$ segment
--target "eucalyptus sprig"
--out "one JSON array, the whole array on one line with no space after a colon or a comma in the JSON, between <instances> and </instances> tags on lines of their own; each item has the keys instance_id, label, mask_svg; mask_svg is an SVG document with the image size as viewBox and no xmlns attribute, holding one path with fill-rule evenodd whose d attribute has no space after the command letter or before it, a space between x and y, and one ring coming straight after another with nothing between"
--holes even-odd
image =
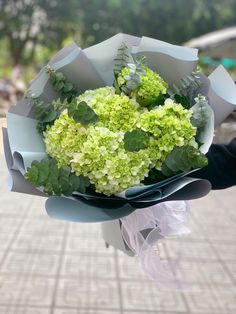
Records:
<instances>
[{"instance_id":1,"label":"eucalyptus sprig","mask_svg":"<svg viewBox=\"0 0 236 314\"><path fill-rule=\"evenodd\" d=\"M201 81L199 76L199 72L192 72L191 75L185 76L185 77L181 79L179 87L175 84L171 84L173 85L168 89L168 93L170 97L179 103L180 103L187 109L191 108L191 104L195 95L196 90L201 86Z\"/></svg>"},{"instance_id":2,"label":"eucalyptus sprig","mask_svg":"<svg viewBox=\"0 0 236 314\"><path fill-rule=\"evenodd\" d=\"M125 68L127 65L129 60L129 56L128 47L126 43L127 42L123 42L119 48L116 56L114 60L114 80L113 85L117 94L121 94L122 90L121 90L117 81L117 79L123 68Z\"/></svg>"},{"instance_id":3,"label":"eucalyptus sprig","mask_svg":"<svg viewBox=\"0 0 236 314\"><path fill-rule=\"evenodd\" d=\"M77 96L77 92L75 88L72 83L68 82L65 76L62 72L58 72L53 69L50 65L46 65L45 67L45 71L49 76L51 82L54 88L57 92L59 92L61 100L63 101L66 100L69 102L70 102Z\"/></svg>"},{"instance_id":4,"label":"eucalyptus sprig","mask_svg":"<svg viewBox=\"0 0 236 314\"><path fill-rule=\"evenodd\" d=\"M192 108L192 114L191 121L192 125L196 127L197 128L197 132L195 138L196 142L198 143L199 147L203 144L202 141L201 136L206 126L208 121L212 118L210 116L211 114L209 104L205 96L204 96L200 94L193 100L195 100L195 104Z\"/></svg>"},{"instance_id":5,"label":"eucalyptus sprig","mask_svg":"<svg viewBox=\"0 0 236 314\"><path fill-rule=\"evenodd\" d=\"M85 193L86 189L90 184L89 179L81 175L77 176L73 173L71 171L70 167L64 166L66 167L58 168L55 160L51 158L47 158L41 161L33 161L30 167L27 168L27 172L25 173L25 177L30 183L36 187L43 187L44 192L49 195L59 195L71 196L75 192Z\"/></svg>"},{"instance_id":6,"label":"eucalyptus sprig","mask_svg":"<svg viewBox=\"0 0 236 314\"><path fill-rule=\"evenodd\" d=\"M209 109L209 104L207 100L206 101L206 97L200 94L198 94L198 95L195 99L195 104L192 109L193 111L193 113L191 119L191 123L200 130L204 128L209 118L209 112L208 107Z\"/></svg>"},{"instance_id":7,"label":"eucalyptus sprig","mask_svg":"<svg viewBox=\"0 0 236 314\"><path fill-rule=\"evenodd\" d=\"M162 166L161 170L162 174L168 177L181 172L187 172L194 169L201 168L207 166L208 162L208 161L207 157L196 148L192 146L188 145L188 146L177 147L173 149L171 153L167 155L167 156Z\"/></svg>"},{"instance_id":8,"label":"eucalyptus sprig","mask_svg":"<svg viewBox=\"0 0 236 314\"><path fill-rule=\"evenodd\" d=\"M169 91L168 91L170 95L175 94L182 95L186 96L190 94L192 90L195 90L200 87L201 83L200 77L199 76L199 72L192 72L191 75L186 76L182 78L180 82L180 86L178 86L175 84L173 84Z\"/></svg>"},{"instance_id":9,"label":"eucalyptus sprig","mask_svg":"<svg viewBox=\"0 0 236 314\"><path fill-rule=\"evenodd\" d=\"M132 92L136 90L140 84L141 82L140 76L145 73L145 65L146 65L145 61L145 57L142 56L142 57L135 59L135 63L128 63L126 67L123 69L121 71L115 80L116 84L114 84L115 87L118 94L122 92L128 96L130 96Z\"/></svg>"},{"instance_id":10,"label":"eucalyptus sprig","mask_svg":"<svg viewBox=\"0 0 236 314\"><path fill-rule=\"evenodd\" d=\"M119 48L118 47L118 52L116 58L114 60L114 71L115 75L118 75L121 71L123 68L127 66L129 60L129 56L128 47L126 43L127 42L123 42Z\"/></svg>"},{"instance_id":11,"label":"eucalyptus sprig","mask_svg":"<svg viewBox=\"0 0 236 314\"><path fill-rule=\"evenodd\" d=\"M46 103L33 93L32 91L28 90L25 94L25 96L33 106L36 120L38 120L37 129L39 132L43 132L46 128L46 126L52 124L59 115L60 114L60 110L54 108L53 103Z\"/></svg>"},{"instance_id":12,"label":"eucalyptus sprig","mask_svg":"<svg viewBox=\"0 0 236 314\"><path fill-rule=\"evenodd\" d=\"M128 68L130 69L129 73L130 74L125 77L126 81L120 88L126 95L130 95L132 91L136 90L140 84L141 82L140 76L145 73L146 60L144 56L139 56L141 57L137 57L134 61L136 62L133 64L128 64Z\"/></svg>"}]
</instances>

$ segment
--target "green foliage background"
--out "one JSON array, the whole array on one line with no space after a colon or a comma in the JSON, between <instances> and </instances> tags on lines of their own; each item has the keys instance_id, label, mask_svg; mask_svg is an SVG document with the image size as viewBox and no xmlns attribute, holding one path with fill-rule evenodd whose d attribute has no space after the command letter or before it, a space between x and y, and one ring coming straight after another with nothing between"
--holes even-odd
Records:
<instances>
[{"instance_id":1,"label":"green foliage background","mask_svg":"<svg viewBox=\"0 0 236 314\"><path fill-rule=\"evenodd\" d=\"M79 46L85 47L101 41L119 32L124 32L139 36L144 35L179 44L199 35L236 24L236 0L118 0L4 0L0 0L0 58L1 74L7 75L10 67L16 64L29 65L37 64L38 68L45 63L53 52L59 49L71 40L75 40Z\"/></svg>"}]
</instances>

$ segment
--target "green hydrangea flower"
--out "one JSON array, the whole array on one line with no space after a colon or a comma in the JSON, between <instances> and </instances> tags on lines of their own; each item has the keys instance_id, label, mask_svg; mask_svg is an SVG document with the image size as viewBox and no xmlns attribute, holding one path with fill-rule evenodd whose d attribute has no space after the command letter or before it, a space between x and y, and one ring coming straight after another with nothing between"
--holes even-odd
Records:
<instances>
[{"instance_id":1,"label":"green hydrangea flower","mask_svg":"<svg viewBox=\"0 0 236 314\"><path fill-rule=\"evenodd\" d=\"M156 101L160 94L166 94L167 92L168 85L158 74L147 67L144 67L144 73L141 73L139 77L140 82L137 84L137 88L131 92L131 96L135 98L138 103L142 106L146 106L147 107L155 104ZM121 87L126 84L130 80L132 80L132 73L133 69L129 67L126 67L121 70L121 72L118 76L117 81L118 85Z\"/></svg>"},{"instance_id":2,"label":"green hydrangea flower","mask_svg":"<svg viewBox=\"0 0 236 314\"><path fill-rule=\"evenodd\" d=\"M99 117L99 122L95 125L101 126L105 126L110 130L115 132L118 131L127 131L132 130L135 126L139 118L139 112L138 110L139 106L135 99L131 99L125 95L119 95L115 94L115 89L112 87L106 87L93 90L89 90L77 98L79 102L84 101L91 107Z\"/></svg>"},{"instance_id":3,"label":"green hydrangea flower","mask_svg":"<svg viewBox=\"0 0 236 314\"><path fill-rule=\"evenodd\" d=\"M186 144L195 145L194 137L196 133L196 128L192 126L190 120L192 112L183 108L182 105L174 103L171 99L165 100L165 104L149 111L146 108L140 107L134 99L130 99L124 95L116 95L113 87L107 87L94 90L89 90L78 97L78 101L84 101L91 106L100 119L94 124L89 124L85 127L75 121L70 117L65 109L51 127L50 125L44 133L44 139L47 153L56 159L59 167L68 165L78 175L83 175L89 178L90 182L95 186L96 192L105 194L109 196L113 194L121 192L129 187L142 184L143 179L148 176L149 170L154 167L160 169L168 153L172 151L174 147L181 146ZM151 135L147 148L133 152L125 150L124 145L124 132L139 128Z\"/></svg>"},{"instance_id":4,"label":"green hydrangea flower","mask_svg":"<svg viewBox=\"0 0 236 314\"><path fill-rule=\"evenodd\" d=\"M77 175L82 174L90 179L90 182L95 185L96 192L110 195L122 191L131 186L139 185L144 178L148 175L150 162L147 151L141 150L134 153L125 151L123 141L123 133L119 132L115 133L104 127L95 126L97 127L90 127L89 131L89 135L83 146L79 152L74 154L71 164L72 169Z\"/></svg>"},{"instance_id":5,"label":"green hydrangea flower","mask_svg":"<svg viewBox=\"0 0 236 314\"><path fill-rule=\"evenodd\" d=\"M85 128L80 124L75 122L72 118L68 117L67 110L64 110L57 120L56 119L52 126L48 126L46 130L43 135L44 135L44 140L46 147L46 152L52 157L56 159L59 167L63 167L64 166L69 165L75 151L79 151L87 137L88 132L89 130Z\"/></svg>"},{"instance_id":6,"label":"green hydrangea flower","mask_svg":"<svg viewBox=\"0 0 236 314\"><path fill-rule=\"evenodd\" d=\"M148 148L150 159L151 159L156 169L160 169L162 163L165 159L168 153L172 151L174 147L189 144L195 145L194 137L196 134L196 128L191 124L190 119L192 115L192 112L186 109L180 104L174 103L171 99L167 99L164 105L160 106L155 109L149 111L142 114L140 120L137 125L141 129L146 132L150 133L154 137L150 140Z\"/></svg>"}]
</instances>

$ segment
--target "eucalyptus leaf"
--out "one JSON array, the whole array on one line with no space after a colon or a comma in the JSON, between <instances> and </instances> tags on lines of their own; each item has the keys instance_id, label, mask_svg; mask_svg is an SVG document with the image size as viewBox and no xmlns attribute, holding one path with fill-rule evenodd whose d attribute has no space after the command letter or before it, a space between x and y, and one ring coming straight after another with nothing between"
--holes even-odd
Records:
<instances>
[{"instance_id":1,"label":"eucalyptus leaf","mask_svg":"<svg viewBox=\"0 0 236 314\"><path fill-rule=\"evenodd\" d=\"M128 96L130 96L131 93L139 87L141 81L140 76L145 73L145 57L141 58L136 58L135 63L136 64L127 64L127 68L128 66L130 69L130 73L128 78L127 76L125 83L120 86L120 89Z\"/></svg>"},{"instance_id":2,"label":"eucalyptus leaf","mask_svg":"<svg viewBox=\"0 0 236 314\"><path fill-rule=\"evenodd\" d=\"M55 110L52 104L47 104L45 103L37 97L29 90L28 90L25 95L32 105L34 109L35 115L35 117L38 121L37 129L41 134L46 128L46 126L50 124L58 117L59 113L57 110Z\"/></svg>"},{"instance_id":3,"label":"eucalyptus leaf","mask_svg":"<svg viewBox=\"0 0 236 314\"><path fill-rule=\"evenodd\" d=\"M49 75L50 80L54 88L57 92L59 92L61 100L65 100L65 99L69 102L70 102L77 96L77 92L75 88L71 82L68 82L65 76L62 72L58 72L54 70L51 66L47 65L45 68L45 72Z\"/></svg>"},{"instance_id":4,"label":"eucalyptus leaf","mask_svg":"<svg viewBox=\"0 0 236 314\"><path fill-rule=\"evenodd\" d=\"M60 176L69 177L71 171L70 167L66 166L65 166L61 168L60 169Z\"/></svg>"},{"instance_id":5,"label":"eucalyptus leaf","mask_svg":"<svg viewBox=\"0 0 236 314\"><path fill-rule=\"evenodd\" d=\"M49 174L49 168L50 170L48 163L44 162L42 162L38 164L38 183L40 186L45 184L48 178Z\"/></svg>"},{"instance_id":6,"label":"eucalyptus leaf","mask_svg":"<svg viewBox=\"0 0 236 314\"><path fill-rule=\"evenodd\" d=\"M77 191L79 188L81 184L81 180L80 176L76 176L75 174L71 174L70 178L70 182L72 186L74 191Z\"/></svg>"},{"instance_id":7,"label":"eucalyptus leaf","mask_svg":"<svg viewBox=\"0 0 236 314\"><path fill-rule=\"evenodd\" d=\"M126 132L124 136L124 146L127 151L131 151L132 152L137 151L141 149L145 149L147 147L149 140L149 136L144 131L136 129L137 130L129 131L131 132Z\"/></svg>"},{"instance_id":8,"label":"eucalyptus leaf","mask_svg":"<svg viewBox=\"0 0 236 314\"><path fill-rule=\"evenodd\" d=\"M171 98L176 99L177 96L175 95L180 95L178 96L183 97L180 102L182 105L187 104L187 103L184 98L185 97L189 97L191 103L194 94L196 90L200 87L201 83L200 77L198 72L192 72L191 74L182 78L180 83L179 86L178 86L174 84L169 88L168 93L169 94Z\"/></svg>"},{"instance_id":9,"label":"eucalyptus leaf","mask_svg":"<svg viewBox=\"0 0 236 314\"><path fill-rule=\"evenodd\" d=\"M47 182L44 188L44 192L50 196L53 195L53 186L51 182Z\"/></svg>"},{"instance_id":10,"label":"eucalyptus leaf","mask_svg":"<svg viewBox=\"0 0 236 314\"><path fill-rule=\"evenodd\" d=\"M99 118L98 117L97 115L91 107L87 105L88 104L84 101L78 103L75 99L70 105L68 109L68 113L75 121L80 123L83 125L88 125L89 123L93 123L97 122Z\"/></svg>"},{"instance_id":11,"label":"eucalyptus leaf","mask_svg":"<svg viewBox=\"0 0 236 314\"><path fill-rule=\"evenodd\" d=\"M80 185L78 189L76 190L81 193L85 193L87 188L90 186L90 182L88 178L84 176L80 175L82 176L78 176L80 177Z\"/></svg>"},{"instance_id":12,"label":"eucalyptus leaf","mask_svg":"<svg viewBox=\"0 0 236 314\"><path fill-rule=\"evenodd\" d=\"M58 81L64 81L65 77L62 72L56 72L55 75L55 79Z\"/></svg>"},{"instance_id":13,"label":"eucalyptus leaf","mask_svg":"<svg viewBox=\"0 0 236 314\"><path fill-rule=\"evenodd\" d=\"M207 157L194 147L189 145L190 146L186 146L178 147L174 148L170 154L168 154L163 164L162 169L162 173L166 176L170 176L177 173L182 172L187 172L193 169L201 168L207 165L208 162Z\"/></svg>"},{"instance_id":14,"label":"eucalyptus leaf","mask_svg":"<svg viewBox=\"0 0 236 314\"><path fill-rule=\"evenodd\" d=\"M55 121L59 114L58 113L56 110L53 109L49 111L48 112L45 116L45 117L41 119L41 122L44 123Z\"/></svg>"},{"instance_id":15,"label":"eucalyptus leaf","mask_svg":"<svg viewBox=\"0 0 236 314\"><path fill-rule=\"evenodd\" d=\"M37 167L38 166L33 165L29 168L27 168L27 173L26 171L25 177L30 183L37 187L38 186L40 186L38 182L38 179L39 171Z\"/></svg>"},{"instance_id":16,"label":"eucalyptus leaf","mask_svg":"<svg viewBox=\"0 0 236 314\"><path fill-rule=\"evenodd\" d=\"M205 126L209 118L209 114L208 107L209 105L205 97L205 96L199 94L195 99L196 102L192 109L193 110L193 114L191 119L191 123L196 127L199 129L203 129Z\"/></svg>"},{"instance_id":17,"label":"eucalyptus leaf","mask_svg":"<svg viewBox=\"0 0 236 314\"><path fill-rule=\"evenodd\" d=\"M121 72L122 68L126 67L129 59L128 45L127 47L126 41L125 43L124 41L118 49L117 55L115 59L114 60L114 64L115 64L114 68L114 72L115 74L119 74Z\"/></svg>"},{"instance_id":18,"label":"eucalyptus leaf","mask_svg":"<svg viewBox=\"0 0 236 314\"><path fill-rule=\"evenodd\" d=\"M163 164L162 169L161 170L163 175L167 177L172 176L173 172L168 168L166 164Z\"/></svg>"},{"instance_id":19,"label":"eucalyptus leaf","mask_svg":"<svg viewBox=\"0 0 236 314\"><path fill-rule=\"evenodd\" d=\"M71 196L74 192L79 191L77 192L85 193L88 186L90 186L90 182L88 178L81 175L77 176L73 173L71 173L71 168L66 166L64 167L58 168L55 160L51 158L48 158L41 161L33 161L31 165L27 170L25 177L31 184L37 187L44 187L44 192L50 195L59 195Z\"/></svg>"},{"instance_id":20,"label":"eucalyptus leaf","mask_svg":"<svg viewBox=\"0 0 236 314\"><path fill-rule=\"evenodd\" d=\"M73 84L71 83L66 83L64 86L64 92L67 92L65 93L72 91L73 87Z\"/></svg>"}]
</instances>

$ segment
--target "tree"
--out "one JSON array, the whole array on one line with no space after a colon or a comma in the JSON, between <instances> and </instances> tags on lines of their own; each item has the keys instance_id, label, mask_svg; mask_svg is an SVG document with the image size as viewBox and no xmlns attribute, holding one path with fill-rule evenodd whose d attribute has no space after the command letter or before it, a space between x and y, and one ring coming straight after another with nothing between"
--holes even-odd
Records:
<instances>
[{"instance_id":1,"label":"tree","mask_svg":"<svg viewBox=\"0 0 236 314\"><path fill-rule=\"evenodd\" d=\"M78 8L76 0L56 1L58 0L0 0L0 39L5 39L14 65L20 63L28 63L34 59L36 48L40 45L44 45L54 50L59 48L62 42L74 29L77 23L75 11Z\"/></svg>"},{"instance_id":2,"label":"tree","mask_svg":"<svg viewBox=\"0 0 236 314\"><path fill-rule=\"evenodd\" d=\"M80 0L79 3L81 25L82 23L81 33L85 45L90 45L105 39L121 31L140 36L144 35L179 44L199 35L231 25L235 25L236 13L236 8L235 0L162 0L112 0L108 1L104 0Z\"/></svg>"},{"instance_id":3,"label":"tree","mask_svg":"<svg viewBox=\"0 0 236 314\"><path fill-rule=\"evenodd\" d=\"M54 51L60 49L65 39L69 37L77 40L78 45L85 47L101 41L120 32L124 32L139 36L143 35L156 38L173 43L180 44L192 38L208 32L235 24L236 16L236 0L230 0L126 0L0 0L0 41L7 44L13 64L33 62L38 46L45 47Z\"/></svg>"}]
</instances>

